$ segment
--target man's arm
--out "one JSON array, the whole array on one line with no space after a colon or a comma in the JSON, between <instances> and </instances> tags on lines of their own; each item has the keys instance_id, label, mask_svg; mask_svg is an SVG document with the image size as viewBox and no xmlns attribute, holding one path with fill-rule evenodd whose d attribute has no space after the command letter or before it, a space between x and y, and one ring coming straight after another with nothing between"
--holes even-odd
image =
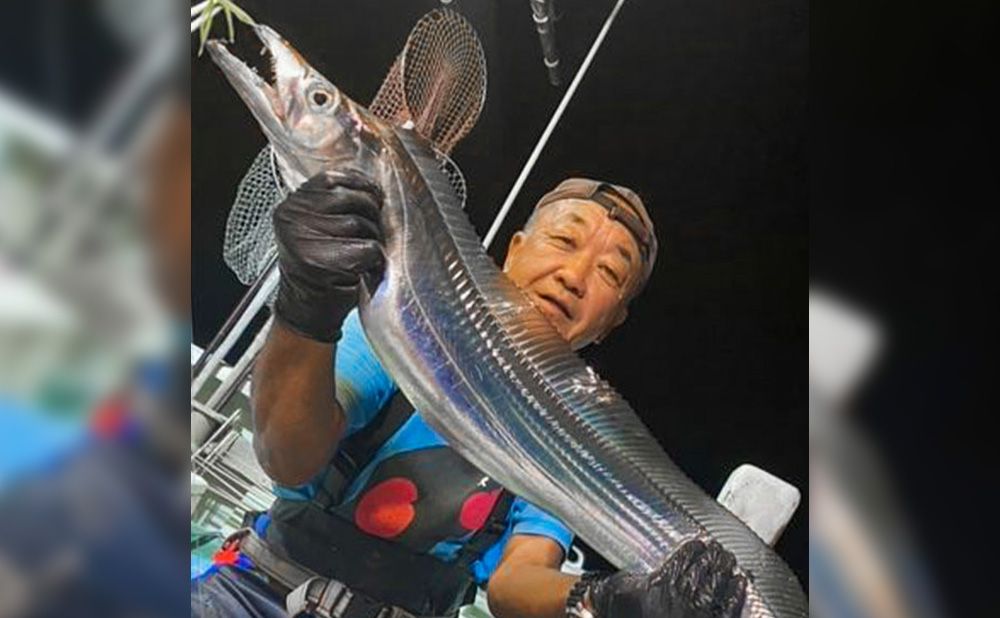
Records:
<instances>
[{"instance_id":1,"label":"man's arm","mask_svg":"<svg viewBox=\"0 0 1000 618\"><path fill-rule=\"evenodd\" d=\"M578 578L561 572L559 568L563 559L563 551L559 544L547 537L531 535L513 535L506 545L501 561L489 580L487 591L490 610L497 618L564 618L566 614L566 600L570 590Z\"/></svg>"},{"instance_id":2,"label":"man's arm","mask_svg":"<svg viewBox=\"0 0 1000 618\"><path fill-rule=\"evenodd\" d=\"M379 221L381 194L376 185L356 174L325 172L311 178L276 207L272 215L281 277L274 307L274 325L255 368L253 377L254 449L266 473L278 483L292 486L307 483L328 463L347 425L346 414L335 398L333 362L335 342L339 339L344 319L357 304L357 287L362 274L378 279L384 266Z\"/></svg>"},{"instance_id":3,"label":"man's arm","mask_svg":"<svg viewBox=\"0 0 1000 618\"><path fill-rule=\"evenodd\" d=\"M334 373L333 369L334 345L313 340L297 334L276 320L254 369L252 397L253 402L254 448L258 459L266 473L278 483L291 486L304 484L316 475L331 458L346 428L346 417L334 394Z\"/></svg>"}]
</instances>

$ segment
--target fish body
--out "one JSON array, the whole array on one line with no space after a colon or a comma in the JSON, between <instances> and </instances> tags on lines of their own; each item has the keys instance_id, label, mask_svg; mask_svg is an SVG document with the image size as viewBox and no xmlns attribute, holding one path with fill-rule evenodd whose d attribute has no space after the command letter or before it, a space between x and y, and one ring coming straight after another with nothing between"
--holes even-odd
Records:
<instances>
[{"instance_id":1,"label":"fish body","mask_svg":"<svg viewBox=\"0 0 1000 618\"><path fill-rule=\"evenodd\" d=\"M339 93L274 32L260 25L256 31L274 58L275 87L261 80L217 43L208 48L260 122L285 170L301 181L319 171L349 168L362 170L382 188L386 265L382 280L365 291L360 306L362 324L376 354L424 419L469 461L514 492L552 512L617 567L643 572L655 570L682 541L701 536L715 539L735 556L739 568L751 577L743 616L807 616L806 596L788 566L746 526L693 483L671 460L621 396L582 362L530 300L489 258L439 165L431 145L414 132L388 125ZM337 103L331 108L308 99L319 90ZM306 115L322 113L325 118L308 120Z\"/></svg>"}]
</instances>

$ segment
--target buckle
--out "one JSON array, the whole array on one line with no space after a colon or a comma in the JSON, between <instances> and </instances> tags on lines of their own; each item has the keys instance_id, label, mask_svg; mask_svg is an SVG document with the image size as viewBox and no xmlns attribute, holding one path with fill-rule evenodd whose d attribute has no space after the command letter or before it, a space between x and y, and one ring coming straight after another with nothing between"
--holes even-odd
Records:
<instances>
[{"instance_id":1,"label":"buckle","mask_svg":"<svg viewBox=\"0 0 1000 618\"><path fill-rule=\"evenodd\" d=\"M251 528L241 528L233 533L224 540L220 550L225 551L237 550L241 541L251 532Z\"/></svg>"},{"instance_id":2,"label":"buckle","mask_svg":"<svg viewBox=\"0 0 1000 618\"><path fill-rule=\"evenodd\" d=\"M243 528L235 532L225 539L220 547L212 556L212 563L216 566L224 566L237 567L246 566L244 562L241 562L241 555L239 551L242 540L252 531L248 528Z\"/></svg>"},{"instance_id":3,"label":"buckle","mask_svg":"<svg viewBox=\"0 0 1000 618\"><path fill-rule=\"evenodd\" d=\"M605 208L610 218L624 225L636 241L642 254L643 263L648 263L652 241L651 234L638 214L633 211L629 201L623 194L607 183L602 183L594 190L589 199Z\"/></svg>"},{"instance_id":4,"label":"buckle","mask_svg":"<svg viewBox=\"0 0 1000 618\"><path fill-rule=\"evenodd\" d=\"M314 615L323 618L341 618L346 615L346 611L354 595L348 588L339 582L318 576L314 576L304 582L289 593L286 598L286 608L289 616L293 618L304 615Z\"/></svg>"}]
</instances>

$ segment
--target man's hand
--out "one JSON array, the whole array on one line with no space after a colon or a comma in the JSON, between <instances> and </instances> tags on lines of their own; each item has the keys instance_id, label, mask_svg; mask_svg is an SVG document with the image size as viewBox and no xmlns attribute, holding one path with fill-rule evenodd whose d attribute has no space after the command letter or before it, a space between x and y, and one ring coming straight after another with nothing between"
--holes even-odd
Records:
<instances>
[{"instance_id":1,"label":"man's hand","mask_svg":"<svg viewBox=\"0 0 1000 618\"><path fill-rule=\"evenodd\" d=\"M278 248L281 279L275 307L276 322L255 366L252 391L255 452L265 472L278 483L291 486L307 482L328 464L347 426L346 415L335 398L334 345L345 317L357 304L357 287L361 277L380 280L384 262L379 221L381 194L377 186L355 174L322 173L312 178L275 208L273 219Z\"/></svg>"},{"instance_id":2,"label":"man's hand","mask_svg":"<svg viewBox=\"0 0 1000 618\"><path fill-rule=\"evenodd\" d=\"M735 558L714 540L693 539L684 543L673 552L659 569L648 575L637 575L623 571L593 584L588 594L591 607L597 618L726 618L739 616L745 599L747 578L737 572Z\"/></svg>"},{"instance_id":3,"label":"man's hand","mask_svg":"<svg viewBox=\"0 0 1000 618\"><path fill-rule=\"evenodd\" d=\"M382 197L380 189L370 181L356 173L323 172L310 179L278 205L272 215L278 250L281 278L274 313L284 324L300 334L317 341L328 343L338 340L343 319L358 303L357 287L362 274L378 281L384 268L384 258L380 244L383 238L379 218Z\"/></svg>"}]
</instances>

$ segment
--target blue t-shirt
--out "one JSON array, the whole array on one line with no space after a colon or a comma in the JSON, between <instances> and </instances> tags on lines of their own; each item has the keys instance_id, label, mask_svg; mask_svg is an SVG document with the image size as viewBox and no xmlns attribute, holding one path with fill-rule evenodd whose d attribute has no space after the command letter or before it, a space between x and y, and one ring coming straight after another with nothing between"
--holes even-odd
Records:
<instances>
[{"instance_id":1,"label":"blue t-shirt","mask_svg":"<svg viewBox=\"0 0 1000 618\"><path fill-rule=\"evenodd\" d=\"M337 346L336 361L336 387L337 397L348 419L347 436L357 432L372 422L397 392L397 387L374 354L363 332L357 312L353 311L343 324L343 335ZM507 541L515 534L535 535L547 537L558 543L566 555L573 537L572 532L557 518L518 496L513 502L508 515L506 530L497 543L484 552L483 556L471 565L471 572L480 585L487 580L498 565ZM349 501L356 497L380 462L397 454L421 449L448 446L444 439L422 420L419 414L413 414L392 437L390 437L347 489L344 500ZM314 496L323 479L322 474L309 484L292 488L276 486L274 490L279 497L292 500L308 500ZM431 554L443 560L453 560L464 541L449 541L439 543L429 550Z\"/></svg>"}]
</instances>

